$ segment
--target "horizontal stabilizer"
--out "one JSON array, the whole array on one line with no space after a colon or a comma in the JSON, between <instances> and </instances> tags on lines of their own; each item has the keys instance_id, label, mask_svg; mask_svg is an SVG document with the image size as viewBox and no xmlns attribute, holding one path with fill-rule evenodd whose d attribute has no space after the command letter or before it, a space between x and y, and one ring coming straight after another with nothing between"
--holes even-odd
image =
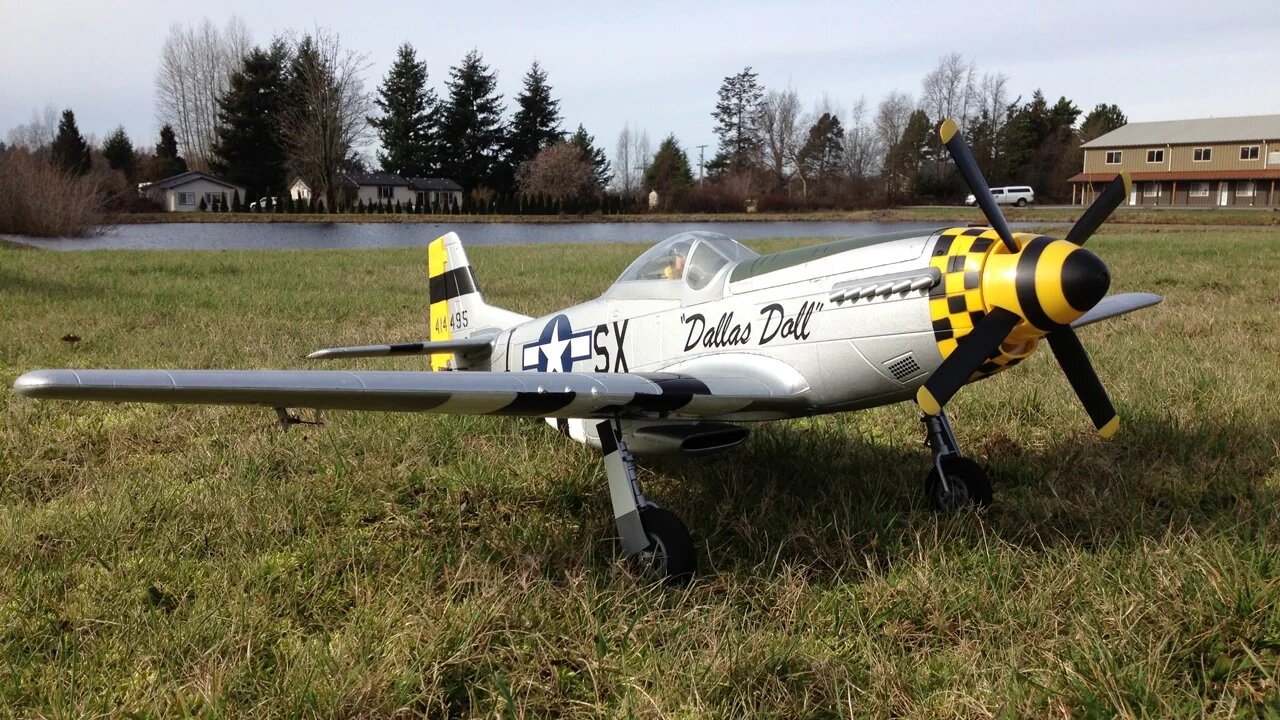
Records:
<instances>
[{"instance_id":1,"label":"horizontal stabilizer","mask_svg":"<svg viewBox=\"0 0 1280 720\"><path fill-rule=\"evenodd\" d=\"M1076 328L1158 304L1163 300L1162 296L1150 293L1124 293L1104 297L1090 310L1071 324L1071 327Z\"/></svg>"},{"instance_id":2,"label":"horizontal stabilizer","mask_svg":"<svg viewBox=\"0 0 1280 720\"><path fill-rule=\"evenodd\" d=\"M341 359L431 354L436 353L460 353L471 356L487 356L492 349L492 337L473 337L468 338L440 341L329 348L318 350L309 354L307 358L312 360L331 359Z\"/></svg>"}]
</instances>

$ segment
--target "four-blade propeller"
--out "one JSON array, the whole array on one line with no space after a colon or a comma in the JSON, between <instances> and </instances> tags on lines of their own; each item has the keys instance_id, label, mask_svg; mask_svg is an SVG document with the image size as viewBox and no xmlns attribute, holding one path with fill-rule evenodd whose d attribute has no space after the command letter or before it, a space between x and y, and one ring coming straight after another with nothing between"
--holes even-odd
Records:
<instances>
[{"instance_id":1,"label":"four-blade propeller","mask_svg":"<svg viewBox=\"0 0 1280 720\"><path fill-rule=\"evenodd\" d=\"M1093 307L1105 295L1110 279L1105 263L1081 247L1130 192L1130 179L1124 172L1111 182L1069 231L1064 241L1038 237L1018 245L955 121L948 119L939 127L939 134L989 223L1003 242L1005 254L997 247L983 272L982 286L989 309L919 389L916 399L924 413L935 415L987 361L1000 355L1002 347L1017 333L1019 344L1045 336L1060 366L1102 437L1111 437L1120 423L1111 403L1070 323Z\"/></svg>"}]
</instances>

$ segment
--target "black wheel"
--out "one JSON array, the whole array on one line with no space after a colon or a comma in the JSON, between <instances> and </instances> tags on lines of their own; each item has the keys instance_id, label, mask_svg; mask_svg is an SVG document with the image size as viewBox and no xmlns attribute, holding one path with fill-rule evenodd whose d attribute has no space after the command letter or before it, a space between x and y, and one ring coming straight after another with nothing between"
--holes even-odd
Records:
<instances>
[{"instance_id":1,"label":"black wheel","mask_svg":"<svg viewBox=\"0 0 1280 720\"><path fill-rule=\"evenodd\" d=\"M993 493L987 473L979 464L970 459L956 457L944 461L944 466L947 476L947 489L943 488L936 467L929 473L925 480L925 494L931 508L940 512L952 512L968 507L987 508L992 501Z\"/></svg>"},{"instance_id":2,"label":"black wheel","mask_svg":"<svg viewBox=\"0 0 1280 720\"><path fill-rule=\"evenodd\" d=\"M649 506L641 509L640 518L650 545L636 557L641 570L674 586L683 586L689 583L696 569L696 553L694 543L686 526L674 513L661 508Z\"/></svg>"},{"instance_id":3,"label":"black wheel","mask_svg":"<svg viewBox=\"0 0 1280 720\"><path fill-rule=\"evenodd\" d=\"M1026 199L1025 198L1021 198L1017 200L1016 205L1019 207L1024 207L1028 204Z\"/></svg>"}]
</instances>

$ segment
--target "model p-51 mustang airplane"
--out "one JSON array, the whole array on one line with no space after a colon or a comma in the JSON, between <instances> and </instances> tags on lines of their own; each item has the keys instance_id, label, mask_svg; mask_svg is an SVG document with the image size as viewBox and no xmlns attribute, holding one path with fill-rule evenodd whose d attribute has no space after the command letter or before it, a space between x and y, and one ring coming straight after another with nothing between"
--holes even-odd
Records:
<instances>
[{"instance_id":1,"label":"model p-51 mustang airplane","mask_svg":"<svg viewBox=\"0 0 1280 720\"><path fill-rule=\"evenodd\" d=\"M669 580L683 582L695 571L695 547L681 519L644 497L637 483L633 453L707 453L740 445L749 433L742 423L854 410L915 399L923 413L934 462L925 484L929 501L940 509L991 502L991 485L980 466L962 456L942 407L964 385L1018 364L1046 340L1101 435L1114 434L1119 420L1073 328L1158 303L1160 297L1142 293L1105 296L1110 280L1106 264L1082 246L1128 193L1128 176L1117 177L1063 239L1011 232L953 121L944 122L939 132L991 224L989 228L961 227L833 242L761 256L725 236L697 231L673 236L638 257L600 298L534 319L485 304L461 243L453 232L432 242L428 250L430 340L418 343L325 349L310 354L315 360L427 353L435 372L146 370L36 370L16 380L16 392L35 398L171 403L246 404L274 407L286 426L293 418L287 408L338 409L508 415L545 418L570 438L602 449L621 548Z\"/></svg>"}]
</instances>

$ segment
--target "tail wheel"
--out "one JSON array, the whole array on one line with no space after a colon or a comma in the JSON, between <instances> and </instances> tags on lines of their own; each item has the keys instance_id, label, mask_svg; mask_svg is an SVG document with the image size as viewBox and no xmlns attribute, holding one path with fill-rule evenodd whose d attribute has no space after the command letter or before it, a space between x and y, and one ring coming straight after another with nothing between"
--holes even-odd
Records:
<instances>
[{"instance_id":1,"label":"tail wheel","mask_svg":"<svg viewBox=\"0 0 1280 720\"><path fill-rule=\"evenodd\" d=\"M650 545L636 557L642 571L673 586L683 586L689 583L696 569L696 552L692 538L685 524L673 512L653 506L641 508L640 518Z\"/></svg>"},{"instance_id":2,"label":"tail wheel","mask_svg":"<svg viewBox=\"0 0 1280 720\"><path fill-rule=\"evenodd\" d=\"M986 508L991 504L993 496L992 486L985 470L977 463L967 458L955 457L943 461L943 466L946 472L946 488L942 484L936 466L925 479L925 494L931 509L940 512L953 512L968 507Z\"/></svg>"}]
</instances>

